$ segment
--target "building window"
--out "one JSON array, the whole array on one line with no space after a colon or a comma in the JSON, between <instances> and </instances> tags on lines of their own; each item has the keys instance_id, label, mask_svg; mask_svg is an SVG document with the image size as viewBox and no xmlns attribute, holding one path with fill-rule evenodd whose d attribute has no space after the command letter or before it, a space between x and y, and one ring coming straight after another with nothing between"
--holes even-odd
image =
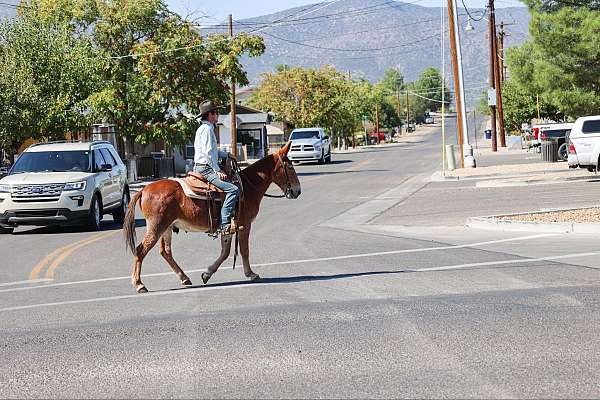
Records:
<instances>
[{"instance_id":1,"label":"building window","mask_svg":"<svg viewBox=\"0 0 600 400\"><path fill-rule=\"evenodd\" d=\"M195 149L194 150L194 145L190 144L187 144L185 147L185 159L194 159Z\"/></svg>"}]
</instances>

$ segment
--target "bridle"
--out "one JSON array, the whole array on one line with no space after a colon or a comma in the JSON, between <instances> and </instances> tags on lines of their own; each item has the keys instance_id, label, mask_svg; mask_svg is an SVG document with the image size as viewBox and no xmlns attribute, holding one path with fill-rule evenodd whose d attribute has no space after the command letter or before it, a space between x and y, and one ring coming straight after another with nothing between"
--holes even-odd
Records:
<instances>
[{"instance_id":1,"label":"bridle","mask_svg":"<svg viewBox=\"0 0 600 400\"><path fill-rule=\"evenodd\" d=\"M277 152L277 156L281 166L283 169L285 175L286 181L286 186L284 192L284 194L280 195L272 195L265 193L264 195L265 197L274 198L289 198L291 195L292 188L289 177L288 170L291 166L291 164L284 162L280 154L278 153Z\"/></svg>"}]
</instances>

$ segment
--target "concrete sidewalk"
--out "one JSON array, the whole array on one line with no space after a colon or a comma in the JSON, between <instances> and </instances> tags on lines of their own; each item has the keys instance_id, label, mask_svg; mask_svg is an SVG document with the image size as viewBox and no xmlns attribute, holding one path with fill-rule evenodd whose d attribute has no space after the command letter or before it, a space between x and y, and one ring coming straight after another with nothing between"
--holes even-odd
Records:
<instances>
[{"instance_id":1,"label":"concrete sidewalk","mask_svg":"<svg viewBox=\"0 0 600 400\"><path fill-rule=\"evenodd\" d=\"M559 183L577 180L593 179L598 178L595 174L583 169L569 169L567 162L547 162L542 160L541 155L533 150L519 149L513 149L498 147L497 152L491 152L491 141L480 138L478 142L478 148L473 150L478 168L459 168L452 171L438 171L432 175L432 181L463 180L494 180L496 183L482 183L481 187L504 185L508 186L512 185L521 186L531 184L545 184Z\"/></svg>"}]
</instances>

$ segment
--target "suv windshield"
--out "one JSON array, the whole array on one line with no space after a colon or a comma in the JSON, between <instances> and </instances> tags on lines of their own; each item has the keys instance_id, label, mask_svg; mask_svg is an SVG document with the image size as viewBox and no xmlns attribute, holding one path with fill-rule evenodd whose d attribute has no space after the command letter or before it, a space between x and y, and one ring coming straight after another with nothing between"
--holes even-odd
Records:
<instances>
[{"instance_id":1,"label":"suv windshield","mask_svg":"<svg viewBox=\"0 0 600 400\"><path fill-rule=\"evenodd\" d=\"M311 139L313 138L318 139L319 137L319 131L299 131L295 132L292 132L290 139L290 140L307 139Z\"/></svg>"},{"instance_id":2,"label":"suv windshield","mask_svg":"<svg viewBox=\"0 0 600 400\"><path fill-rule=\"evenodd\" d=\"M16 173L31 172L56 172L79 171L90 171L90 151L47 151L45 152L26 152L21 155L15 163L11 171L12 174Z\"/></svg>"}]
</instances>

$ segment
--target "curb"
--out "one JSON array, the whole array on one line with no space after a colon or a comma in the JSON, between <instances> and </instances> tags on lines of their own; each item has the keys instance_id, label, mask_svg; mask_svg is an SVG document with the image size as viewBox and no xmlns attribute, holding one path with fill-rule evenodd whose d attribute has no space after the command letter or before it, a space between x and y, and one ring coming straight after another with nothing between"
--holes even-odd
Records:
<instances>
[{"instance_id":1,"label":"curb","mask_svg":"<svg viewBox=\"0 0 600 400\"><path fill-rule=\"evenodd\" d=\"M551 211L540 211L536 212L518 213L492 216L474 217L468 217L466 224L467 227L477 229L508 231L533 232L554 233L591 234L600 234L600 223L577 223L555 222L516 221L497 219L500 217L539 214L544 214ZM551 210L556 211L584 210L590 208L598 208L597 207L589 207L571 208Z\"/></svg>"},{"instance_id":2,"label":"curb","mask_svg":"<svg viewBox=\"0 0 600 400\"><path fill-rule=\"evenodd\" d=\"M476 183L480 187L487 187L484 182L487 181L494 182L490 184L490 187L505 187L500 183L496 184L495 182L505 180L516 179L526 179L528 180L518 182L515 184L509 184L506 186L525 186L530 185L543 184L547 182L552 183L564 183L575 182L585 180L598 180L600 178L593 175L589 176L571 176L558 179L552 179L554 174L559 173L563 173L566 171L558 170L556 171L546 171L537 173L521 174L494 174L474 176L465 177L457 176L443 176L441 171L437 171L432 175L430 179L432 182L461 181L465 182L470 181L484 181ZM539 179L546 177L550 179Z\"/></svg>"}]
</instances>

